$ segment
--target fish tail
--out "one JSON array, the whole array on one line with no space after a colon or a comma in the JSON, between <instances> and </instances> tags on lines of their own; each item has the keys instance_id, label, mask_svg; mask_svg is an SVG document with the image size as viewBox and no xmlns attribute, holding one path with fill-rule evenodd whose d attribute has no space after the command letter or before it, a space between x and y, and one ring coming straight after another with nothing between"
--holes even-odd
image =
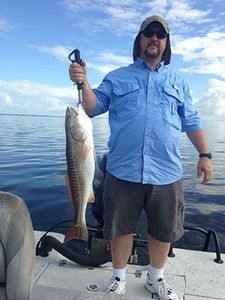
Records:
<instances>
[{"instance_id":1,"label":"fish tail","mask_svg":"<svg viewBox=\"0 0 225 300\"><path fill-rule=\"evenodd\" d=\"M64 241L65 242L66 242L73 239L79 239L87 241L88 239L88 232L87 228L85 224L73 224L68 230L65 236Z\"/></svg>"}]
</instances>

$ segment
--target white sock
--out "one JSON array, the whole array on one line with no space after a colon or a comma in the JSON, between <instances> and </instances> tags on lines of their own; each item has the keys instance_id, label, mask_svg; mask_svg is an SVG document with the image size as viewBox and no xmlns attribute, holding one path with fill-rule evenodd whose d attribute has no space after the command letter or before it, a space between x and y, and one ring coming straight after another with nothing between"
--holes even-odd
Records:
<instances>
[{"instance_id":1,"label":"white sock","mask_svg":"<svg viewBox=\"0 0 225 300\"><path fill-rule=\"evenodd\" d=\"M152 280L157 280L161 278L163 278L163 274L164 268L156 268L152 266L149 264L148 268L148 272L149 276L151 279Z\"/></svg>"},{"instance_id":2,"label":"white sock","mask_svg":"<svg viewBox=\"0 0 225 300\"><path fill-rule=\"evenodd\" d=\"M116 277L120 278L120 280L125 280L126 268L127 267L120 269L113 268L113 275L114 279Z\"/></svg>"}]
</instances>

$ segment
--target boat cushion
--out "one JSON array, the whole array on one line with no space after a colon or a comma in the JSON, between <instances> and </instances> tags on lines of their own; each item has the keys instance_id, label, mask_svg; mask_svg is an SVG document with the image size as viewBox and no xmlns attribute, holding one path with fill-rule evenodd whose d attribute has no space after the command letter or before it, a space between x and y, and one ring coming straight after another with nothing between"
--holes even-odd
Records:
<instances>
[{"instance_id":1,"label":"boat cushion","mask_svg":"<svg viewBox=\"0 0 225 300\"><path fill-rule=\"evenodd\" d=\"M5 283L6 279L5 269L6 267L6 262L5 253L1 240L0 242L0 284L3 283Z\"/></svg>"},{"instance_id":2,"label":"boat cushion","mask_svg":"<svg viewBox=\"0 0 225 300\"><path fill-rule=\"evenodd\" d=\"M6 298L9 300L20 300L18 299L28 300L32 291L33 283L33 273L35 258L35 245L33 229L30 216L27 207L22 199L9 193L0 192L0 241L6 257L5 261L5 274ZM2 254L0 259L5 259Z\"/></svg>"},{"instance_id":3,"label":"boat cushion","mask_svg":"<svg viewBox=\"0 0 225 300\"><path fill-rule=\"evenodd\" d=\"M6 292L5 285L0 284L0 299L3 300L7 300L5 290Z\"/></svg>"}]
</instances>

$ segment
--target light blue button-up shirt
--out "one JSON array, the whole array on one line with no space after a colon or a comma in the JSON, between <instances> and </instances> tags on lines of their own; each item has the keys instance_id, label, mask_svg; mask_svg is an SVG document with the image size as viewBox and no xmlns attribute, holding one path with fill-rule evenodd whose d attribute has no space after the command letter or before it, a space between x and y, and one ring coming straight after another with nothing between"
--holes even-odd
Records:
<instances>
[{"instance_id":1,"label":"light blue button-up shirt","mask_svg":"<svg viewBox=\"0 0 225 300\"><path fill-rule=\"evenodd\" d=\"M96 97L96 107L95 116L103 113L109 110L109 124L111 133L108 144L109 150L106 169L113 175L118 178L128 181L159 185L168 184L176 181L182 177L182 168L179 144L181 131L189 132L198 130L202 128L200 119L198 114L194 109L188 86L178 74L162 64L161 64L153 71L142 59L137 58L134 63L126 67L123 67L109 73L104 79L98 88L94 90Z\"/></svg>"}]
</instances>

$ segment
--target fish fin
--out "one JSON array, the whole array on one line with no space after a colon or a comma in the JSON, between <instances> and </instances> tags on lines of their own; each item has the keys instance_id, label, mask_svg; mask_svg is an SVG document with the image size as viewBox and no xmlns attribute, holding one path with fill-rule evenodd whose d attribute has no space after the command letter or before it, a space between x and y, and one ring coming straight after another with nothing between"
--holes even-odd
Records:
<instances>
[{"instance_id":1,"label":"fish fin","mask_svg":"<svg viewBox=\"0 0 225 300\"><path fill-rule=\"evenodd\" d=\"M88 232L87 228L85 224L73 224L68 230L65 236L64 241L65 242L66 242L73 239L79 239L87 241L88 239Z\"/></svg>"},{"instance_id":2,"label":"fish fin","mask_svg":"<svg viewBox=\"0 0 225 300\"><path fill-rule=\"evenodd\" d=\"M69 198L72 202L72 196L71 189L70 185L68 171L65 176L65 180L66 184L67 192Z\"/></svg>"},{"instance_id":3,"label":"fish fin","mask_svg":"<svg viewBox=\"0 0 225 300\"><path fill-rule=\"evenodd\" d=\"M82 149L82 160L86 160L87 157L90 151L91 148L88 144L87 146L84 142Z\"/></svg>"},{"instance_id":4,"label":"fish fin","mask_svg":"<svg viewBox=\"0 0 225 300\"><path fill-rule=\"evenodd\" d=\"M94 147L93 149L93 154L94 160L96 163L96 152Z\"/></svg>"},{"instance_id":5,"label":"fish fin","mask_svg":"<svg viewBox=\"0 0 225 300\"><path fill-rule=\"evenodd\" d=\"M95 198L94 194L93 189L92 189L88 199L89 204L90 203L94 203L95 202Z\"/></svg>"}]
</instances>

